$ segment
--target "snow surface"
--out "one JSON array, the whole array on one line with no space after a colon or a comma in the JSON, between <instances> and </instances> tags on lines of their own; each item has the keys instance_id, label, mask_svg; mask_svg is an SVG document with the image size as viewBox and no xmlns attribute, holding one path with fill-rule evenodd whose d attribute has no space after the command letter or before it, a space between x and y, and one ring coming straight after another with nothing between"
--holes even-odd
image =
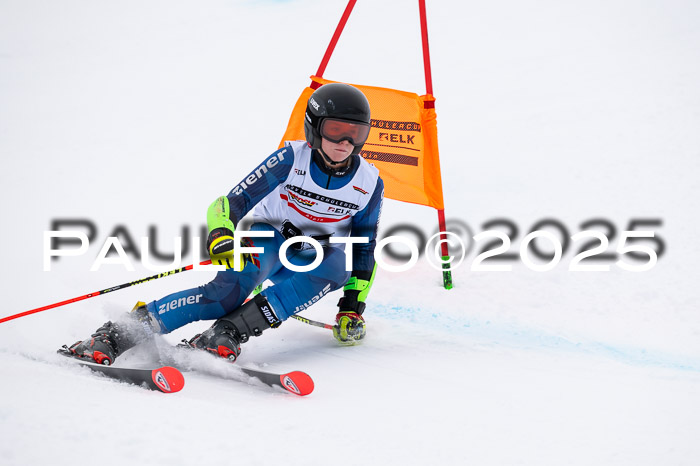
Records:
<instances>
[{"instance_id":1,"label":"snow surface","mask_svg":"<svg viewBox=\"0 0 700 466\"><path fill-rule=\"evenodd\" d=\"M0 324L0 463L4 465L127 464L264 464L693 465L700 463L700 351L698 213L700 194L700 5L690 1L505 1L497 2L427 2L447 218L466 222L476 235L490 219L509 218L520 228L512 252L533 224L546 217L560 220L573 236L591 218L608 219L618 230L609 252L632 218L662 219L656 231L667 249L650 272L626 272L608 260L608 272L572 272L567 269L580 243L569 248L553 271L535 272L516 260L510 273L469 271L480 243L454 274L455 289L443 291L439 274L423 260L408 272L380 274L370 296L367 342L352 348L338 347L328 332L293 321L246 344L239 364L284 371L300 369L314 376L316 391L304 399L259 385L187 372L185 390L168 396L101 378L58 359L55 348L85 337L101 323L146 300L209 281L211 272L189 272ZM168 251L184 225L196 232L212 199L224 193L277 145L297 96L316 69L346 3L342 1L143 2L2 0L0 6L0 183L3 317L151 275L141 264L131 273L118 264L88 271L107 236L121 224L136 238L156 224L160 250ZM416 2L359 2L324 76L332 79L425 92ZM43 232L58 218L92 219L99 233L86 256L63 258L43 272ZM381 230L411 222L429 234L436 226L434 210L387 200ZM305 312L309 318L332 322L337 293ZM209 326L201 321L164 337L172 344ZM236 370L205 360L210 370Z\"/></svg>"}]
</instances>

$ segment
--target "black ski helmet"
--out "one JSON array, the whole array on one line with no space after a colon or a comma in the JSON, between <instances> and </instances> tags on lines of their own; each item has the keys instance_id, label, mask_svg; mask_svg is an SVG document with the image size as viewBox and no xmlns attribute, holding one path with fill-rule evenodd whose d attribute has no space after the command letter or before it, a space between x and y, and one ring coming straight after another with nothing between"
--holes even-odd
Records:
<instances>
[{"instance_id":1,"label":"black ski helmet","mask_svg":"<svg viewBox=\"0 0 700 466\"><path fill-rule=\"evenodd\" d=\"M305 116L304 127L306 140L313 149L321 149L321 139L320 128L324 119L331 118L370 124L370 107L366 96L358 89L350 85L342 83L329 83L322 86L313 92L308 101ZM354 146L353 155L359 154L365 142Z\"/></svg>"}]
</instances>

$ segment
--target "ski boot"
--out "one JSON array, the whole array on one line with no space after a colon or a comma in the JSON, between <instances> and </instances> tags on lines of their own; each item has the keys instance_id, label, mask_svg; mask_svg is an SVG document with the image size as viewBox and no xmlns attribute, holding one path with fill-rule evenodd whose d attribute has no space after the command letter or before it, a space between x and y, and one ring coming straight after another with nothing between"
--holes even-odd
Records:
<instances>
[{"instance_id":1,"label":"ski boot","mask_svg":"<svg viewBox=\"0 0 700 466\"><path fill-rule=\"evenodd\" d=\"M215 322L210 328L188 340L184 340L177 346L189 348L205 350L213 354L224 358L233 363L241 353L240 344L246 342L252 336L260 336L265 329L278 327L281 323L271 306L263 295L259 294L235 310Z\"/></svg>"},{"instance_id":2,"label":"ski boot","mask_svg":"<svg viewBox=\"0 0 700 466\"><path fill-rule=\"evenodd\" d=\"M108 321L96 330L89 339L79 341L70 346L65 345L57 351L64 355L103 365L112 365L117 357L130 348L151 338L159 329L158 324L152 319L143 302L138 302L126 318L118 322Z\"/></svg>"}]
</instances>

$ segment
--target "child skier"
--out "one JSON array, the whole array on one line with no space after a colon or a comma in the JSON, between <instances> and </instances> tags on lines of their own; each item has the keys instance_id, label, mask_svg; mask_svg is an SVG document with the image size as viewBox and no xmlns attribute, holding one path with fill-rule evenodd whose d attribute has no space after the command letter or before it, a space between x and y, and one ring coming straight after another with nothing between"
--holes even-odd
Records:
<instances>
[{"instance_id":1,"label":"child skier","mask_svg":"<svg viewBox=\"0 0 700 466\"><path fill-rule=\"evenodd\" d=\"M193 321L217 319L210 328L192 338L187 344L194 348L203 349L234 362L240 353L240 344L307 308L332 291L344 286L344 296L339 300L334 336L342 344L353 344L364 338L366 330L363 312L376 269L373 253L383 198L383 183L376 168L365 161L359 154L370 132L370 110L368 101L362 92L347 84L331 83L319 87L308 100L304 124L306 141L287 141L227 194L215 200L206 213L209 232L207 246L213 264L227 266L211 282L203 286L178 292L147 304L138 303L132 312L118 322L106 322L88 339L77 342L63 351L75 357L109 365L124 351L152 337L154 333L166 334ZM283 265L278 253L283 242L294 236L310 237L322 245L323 259L315 269L304 272L293 271ZM241 253L240 272L234 269L234 230L239 221L254 208L251 231L269 235L244 238L245 247L263 247L265 252L257 254ZM315 259L316 251L309 243L300 242L287 249L286 259L296 266L307 265ZM367 242L352 242L352 270L347 272L345 245L330 239L350 236L366 238ZM266 279L274 284L246 302L247 298Z\"/></svg>"}]
</instances>

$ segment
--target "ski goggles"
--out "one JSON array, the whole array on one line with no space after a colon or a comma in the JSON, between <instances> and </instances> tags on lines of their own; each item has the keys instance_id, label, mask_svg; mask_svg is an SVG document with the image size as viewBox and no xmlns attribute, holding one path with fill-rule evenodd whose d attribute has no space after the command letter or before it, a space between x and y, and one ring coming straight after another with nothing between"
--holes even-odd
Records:
<instances>
[{"instance_id":1,"label":"ski goggles","mask_svg":"<svg viewBox=\"0 0 700 466\"><path fill-rule=\"evenodd\" d=\"M347 139L353 146L359 146L365 143L368 137L370 130L369 124L329 118L327 118L322 121L320 128L320 133L322 137L334 143L339 143Z\"/></svg>"}]
</instances>

